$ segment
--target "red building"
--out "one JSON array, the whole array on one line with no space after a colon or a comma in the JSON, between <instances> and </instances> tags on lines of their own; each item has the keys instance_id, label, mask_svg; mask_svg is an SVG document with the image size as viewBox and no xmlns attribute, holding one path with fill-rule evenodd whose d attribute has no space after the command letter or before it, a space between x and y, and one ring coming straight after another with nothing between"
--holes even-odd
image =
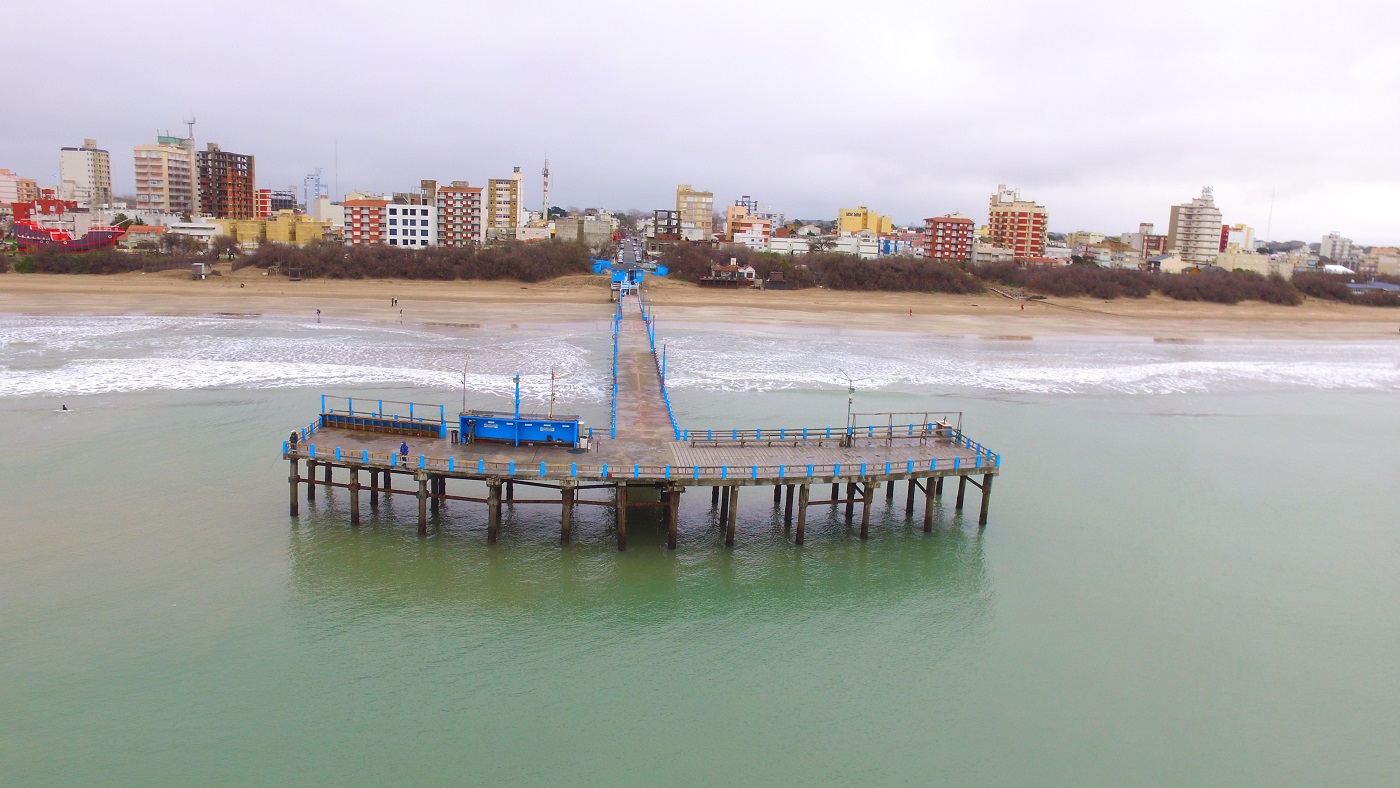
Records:
<instances>
[{"instance_id":1,"label":"red building","mask_svg":"<svg viewBox=\"0 0 1400 788\"><path fill-rule=\"evenodd\" d=\"M483 187L470 187L466 182L456 181L451 186L439 187L436 194L436 241L438 245L456 247L482 244L484 240Z\"/></svg>"},{"instance_id":2,"label":"red building","mask_svg":"<svg viewBox=\"0 0 1400 788\"><path fill-rule=\"evenodd\" d=\"M387 200L368 199L346 200L343 205L344 211L344 239L347 244L354 246L380 244L386 235Z\"/></svg>"},{"instance_id":3,"label":"red building","mask_svg":"<svg viewBox=\"0 0 1400 788\"><path fill-rule=\"evenodd\" d=\"M951 215L925 219L924 245L925 255L931 259L967 262L971 260L975 236L974 224L972 220L964 217Z\"/></svg>"},{"instance_id":4,"label":"red building","mask_svg":"<svg viewBox=\"0 0 1400 788\"><path fill-rule=\"evenodd\" d=\"M255 172L253 156L222 151L217 144L209 143L206 150L197 153L197 164L200 211L215 218L230 219L255 219Z\"/></svg>"},{"instance_id":5,"label":"red building","mask_svg":"<svg viewBox=\"0 0 1400 788\"><path fill-rule=\"evenodd\" d=\"M1044 252L1048 227L1048 212L1045 207L1028 200L1021 200L1017 191L1007 189L1003 184L991 198L989 216L989 229L992 245L1010 250L1017 260L1041 257Z\"/></svg>"}]
</instances>

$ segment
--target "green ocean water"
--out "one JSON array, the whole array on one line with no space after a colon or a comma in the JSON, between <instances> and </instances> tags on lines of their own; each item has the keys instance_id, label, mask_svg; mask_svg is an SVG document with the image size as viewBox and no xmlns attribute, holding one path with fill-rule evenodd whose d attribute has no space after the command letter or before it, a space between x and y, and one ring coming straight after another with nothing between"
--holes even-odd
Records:
<instances>
[{"instance_id":1,"label":"green ocean water","mask_svg":"<svg viewBox=\"0 0 1400 788\"><path fill-rule=\"evenodd\" d=\"M967 411L967 431L1006 458L985 531L943 502L930 536L903 519L903 488L889 509L879 494L871 540L860 542L831 507L815 507L805 547L793 547L766 489L743 492L738 547L726 551L705 490L683 497L681 549L667 552L661 527L631 522L628 552L617 553L604 509L581 508L571 547L557 546L557 508L519 506L508 513L498 546L485 547L484 507L454 504L418 539L412 498L397 497L352 531L345 491L321 492L296 520L286 516L286 466L276 453L284 428L314 414L319 385L219 386L0 396L0 782L7 784L534 783L637 784L1393 784L1400 775L1400 487L1395 484L1400 416L1391 384L1333 388L1289 381L1169 392L1029 391L895 382L859 395L868 410L901 409L932 398ZM688 424L727 423L734 412L766 424L838 423L845 395L828 389L678 386L672 395ZM129 349L10 349L8 372L71 369L77 355L123 359L162 355ZM345 388L368 396L404 393L388 384ZM596 423L606 404L592 400L581 409ZM445 384L428 401L455 401ZM60 397L75 413L52 412Z\"/></svg>"}]
</instances>

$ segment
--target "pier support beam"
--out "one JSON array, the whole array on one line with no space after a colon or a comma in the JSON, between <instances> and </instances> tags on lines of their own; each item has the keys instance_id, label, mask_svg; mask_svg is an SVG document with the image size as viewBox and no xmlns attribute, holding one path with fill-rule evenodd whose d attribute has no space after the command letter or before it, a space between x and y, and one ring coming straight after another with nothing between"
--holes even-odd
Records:
<instances>
[{"instance_id":1,"label":"pier support beam","mask_svg":"<svg viewBox=\"0 0 1400 788\"><path fill-rule=\"evenodd\" d=\"M712 507L719 505L720 501L720 487L716 486L711 488L711 503Z\"/></svg>"},{"instance_id":2,"label":"pier support beam","mask_svg":"<svg viewBox=\"0 0 1400 788\"><path fill-rule=\"evenodd\" d=\"M944 479L946 477L938 476L936 486L935 495L940 498L943 493Z\"/></svg>"},{"instance_id":3,"label":"pier support beam","mask_svg":"<svg viewBox=\"0 0 1400 788\"><path fill-rule=\"evenodd\" d=\"M359 496L360 492L359 475L359 470L356 468L350 468L350 474L349 492L350 494L350 522L352 526L359 526L361 521L360 510L360 501Z\"/></svg>"},{"instance_id":4,"label":"pier support beam","mask_svg":"<svg viewBox=\"0 0 1400 788\"><path fill-rule=\"evenodd\" d=\"M725 488L716 487L715 490L722 490L723 493L720 499L719 523L723 529L729 518L730 502L730 498L729 491L734 488L725 487Z\"/></svg>"},{"instance_id":5,"label":"pier support beam","mask_svg":"<svg viewBox=\"0 0 1400 788\"><path fill-rule=\"evenodd\" d=\"M430 478L430 510L433 515L439 515L441 500L438 496L442 494L442 488L445 477L434 476Z\"/></svg>"},{"instance_id":6,"label":"pier support beam","mask_svg":"<svg viewBox=\"0 0 1400 788\"><path fill-rule=\"evenodd\" d=\"M846 486L845 507L845 518L848 524L852 521L854 512L854 504L857 484L853 482L848 482Z\"/></svg>"},{"instance_id":7,"label":"pier support beam","mask_svg":"<svg viewBox=\"0 0 1400 788\"><path fill-rule=\"evenodd\" d=\"M791 525L792 523L794 496L794 492L795 484L787 484L786 489L784 508L784 525Z\"/></svg>"},{"instance_id":8,"label":"pier support beam","mask_svg":"<svg viewBox=\"0 0 1400 788\"><path fill-rule=\"evenodd\" d=\"M734 547L737 518L737 510L739 494L739 486L733 486L728 489L728 494L729 504L727 513L725 547Z\"/></svg>"},{"instance_id":9,"label":"pier support beam","mask_svg":"<svg viewBox=\"0 0 1400 788\"><path fill-rule=\"evenodd\" d=\"M895 493L895 485L893 480L887 481L886 494L887 505L893 502Z\"/></svg>"},{"instance_id":10,"label":"pier support beam","mask_svg":"<svg viewBox=\"0 0 1400 788\"><path fill-rule=\"evenodd\" d=\"M987 524L990 499L994 475L987 474L983 476L981 488L981 505L979 517L979 526L984 526Z\"/></svg>"},{"instance_id":11,"label":"pier support beam","mask_svg":"<svg viewBox=\"0 0 1400 788\"><path fill-rule=\"evenodd\" d=\"M513 502L514 498L514 485L513 481L507 481L505 484L505 499L509 502Z\"/></svg>"},{"instance_id":12,"label":"pier support beam","mask_svg":"<svg viewBox=\"0 0 1400 788\"><path fill-rule=\"evenodd\" d=\"M918 479L910 478L907 483L907 491L905 507L905 515L907 519L912 517L915 505L915 494L919 487ZM932 480L925 479L925 488L927 493L927 485ZM890 487L893 488L892 482Z\"/></svg>"},{"instance_id":13,"label":"pier support beam","mask_svg":"<svg viewBox=\"0 0 1400 788\"><path fill-rule=\"evenodd\" d=\"M874 494L875 486L868 481L863 484L863 495L862 514L860 532L860 539L864 540L868 538L871 510Z\"/></svg>"},{"instance_id":14,"label":"pier support beam","mask_svg":"<svg viewBox=\"0 0 1400 788\"><path fill-rule=\"evenodd\" d=\"M781 500L782 492L782 485L774 485L773 497L773 501L775 506L779 504Z\"/></svg>"},{"instance_id":15,"label":"pier support beam","mask_svg":"<svg viewBox=\"0 0 1400 788\"><path fill-rule=\"evenodd\" d=\"M393 473L388 470L382 470L381 474L383 478L384 484L383 483L386 498L391 498L393 493L392 483Z\"/></svg>"},{"instance_id":16,"label":"pier support beam","mask_svg":"<svg viewBox=\"0 0 1400 788\"><path fill-rule=\"evenodd\" d=\"M324 483L327 489L328 496L332 487L332 474L333 466L328 463L323 464L324 469L323 473Z\"/></svg>"},{"instance_id":17,"label":"pier support beam","mask_svg":"<svg viewBox=\"0 0 1400 788\"><path fill-rule=\"evenodd\" d=\"M308 480L306 492L308 502L314 502L316 498L316 473L317 463L313 460L308 460L307 464Z\"/></svg>"},{"instance_id":18,"label":"pier support beam","mask_svg":"<svg viewBox=\"0 0 1400 788\"><path fill-rule=\"evenodd\" d=\"M802 545L805 539L805 533L806 519L809 497L810 499L809 486L808 484L799 485L798 500L798 510L795 540L795 544Z\"/></svg>"},{"instance_id":19,"label":"pier support beam","mask_svg":"<svg viewBox=\"0 0 1400 788\"><path fill-rule=\"evenodd\" d=\"M831 495L832 505L835 506L840 498L840 484L834 481L831 488Z\"/></svg>"},{"instance_id":20,"label":"pier support beam","mask_svg":"<svg viewBox=\"0 0 1400 788\"><path fill-rule=\"evenodd\" d=\"M955 504L955 510L960 511L963 509L967 479L966 475L959 475L958 480L958 486Z\"/></svg>"},{"instance_id":21,"label":"pier support beam","mask_svg":"<svg viewBox=\"0 0 1400 788\"><path fill-rule=\"evenodd\" d=\"M488 524L487 541L488 545L495 545L499 530L501 511L501 481L492 478L488 483Z\"/></svg>"},{"instance_id":22,"label":"pier support beam","mask_svg":"<svg viewBox=\"0 0 1400 788\"><path fill-rule=\"evenodd\" d=\"M299 475L298 460L293 457L290 461L290 472L289 476L290 492L290 516L297 517L299 513L298 484L300 480Z\"/></svg>"},{"instance_id":23,"label":"pier support beam","mask_svg":"<svg viewBox=\"0 0 1400 788\"><path fill-rule=\"evenodd\" d=\"M679 488L672 487L664 490L663 495L664 509L668 530L667 547L671 550L676 550L678 541L678 508L681 491Z\"/></svg>"},{"instance_id":24,"label":"pier support beam","mask_svg":"<svg viewBox=\"0 0 1400 788\"><path fill-rule=\"evenodd\" d=\"M625 551L627 547L626 519L627 515L627 485L620 484L615 487L615 510L618 551Z\"/></svg>"},{"instance_id":25,"label":"pier support beam","mask_svg":"<svg viewBox=\"0 0 1400 788\"><path fill-rule=\"evenodd\" d=\"M561 489L562 504L561 521L561 545L569 545L571 538L571 526L574 506L575 488L566 486Z\"/></svg>"},{"instance_id":26,"label":"pier support beam","mask_svg":"<svg viewBox=\"0 0 1400 788\"><path fill-rule=\"evenodd\" d=\"M372 469L369 471L370 493L370 507L377 509L379 501L380 472Z\"/></svg>"},{"instance_id":27,"label":"pier support beam","mask_svg":"<svg viewBox=\"0 0 1400 788\"><path fill-rule=\"evenodd\" d=\"M922 527L924 533L931 533L935 506L935 492L936 486L934 478L926 478L924 481L924 490L925 496L923 520Z\"/></svg>"},{"instance_id":28,"label":"pier support beam","mask_svg":"<svg viewBox=\"0 0 1400 788\"><path fill-rule=\"evenodd\" d=\"M419 488L417 493L418 505L418 536L426 536L427 530L428 499L429 497L428 490L429 480L428 476L423 476L418 479Z\"/></svg>"}]
</instances>

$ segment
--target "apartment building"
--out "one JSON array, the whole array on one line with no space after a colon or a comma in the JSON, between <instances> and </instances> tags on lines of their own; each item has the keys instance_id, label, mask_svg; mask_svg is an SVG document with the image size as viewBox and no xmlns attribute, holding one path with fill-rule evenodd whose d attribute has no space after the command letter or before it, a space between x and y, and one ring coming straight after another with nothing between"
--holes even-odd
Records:
<instances>
[{"instance_id":1,"label":"apartment building","mask_svg":"<svg viewBox=\"0 0 1400 788\"><path fill-rule=\"evenodd\" d=\"M1338 231L1333 231L1321 240L1319 256L1335 261L1356 259L1353 250L1353 239L1342 237Z\"/></svg>"},{"instance_id":2,"label":"apartment building","mask_svg":"<svg viewBox=\"0 0 1400 788\"><path fill-rule=\"evenodd\" d=\"M382 243L387 239L388 200L367 198L346 199L342 205L344 214L343 235L345 244L353 246L374 245Z\"/></svg>"},{"instance_id":3,"label":"apartment building","mask_svg":"<svg viewBox=\"0 0 1400 788\"><path fill-rule=\"evenodd\" d=\"M486 236L493 239L515 239L518 228L524 225L525 215L522 204L522 176L520 167L515 167L512 177L507 179L488 179L486 190Z\"/></svg>"},{"instance_id":4,"label":"apartment building","mask_svg":"<svg viewBox=\"0 0 1400 788\"><path fill-rule=\"evenodd\" d=\"M880 215L863 206L852 209L839 209L836 225L838 233L851 234L869 230L876 233L887 233L892 232L893 226L891 217Z\"/></svg>"},{"instance_id":5,"label":"apartment building","mask_svg":"<svg viewBox=\"0 0 1400 788\"><path fill-rule=\"evenodd\" d=\"M96 139L85 139L82 147L64 147L60 149L59 164L59 198L74 201L95 207L111 205L112 199L110 152L97 147Z\"/></svg>"},{"instance_id":6,"label":"apartment building","mask_svg":"<svg viewBox=\"0 0 1400 788\"><path fill-rule=\"evenodd\" d=\"M482 187L471 187L467 181L453 181L451 186L435 187L436 217L436 243L441 246L456 247L484 244L486 225Z\"/></svg>"},{"instance_id":7,"label":"apartment building","mask_svg":"<svg viewBox=\"0 0 1400 788\"><path fill-rule=\"evenodd\" d=\"M6 169L0 169L0 207L8 211L13 203L22 202L29 202L32 200L21 200L19 194L19 183L20 179L13 171Z\"/></svg>"},{"instance_id":8,"label":"apartment building","mask_svg":"<svg viewBox=\"0 0 1400 788\"><path fill-rule=\"evenodd\" d=\"M294 190L257 189L254 196L254 216L258 219L266 219L276 216L282 211L286 210L295 211L297 207L296 194Z\"/></svg>"},{"instance_id":9,"label":"apartment building","mask_svg":"<svg viewBox=\"0 0 1400 788\"><path fill-rule=\"evenodd\" d=\"M155 145L141 145L134 148L136 209L176 214L197 213L199 209L196 158L193 147L194 140L161 135Z\"/></svg>"},{"instance_id":10,"label":"apartment building","mask_svg":"<svg viewBox=\"0 0 1400 788\"><path fill-rule=\"evenodd\" d=\"M696 190L688 184L680 184L676 192L676 211L679 215L683 235L687 235L686 230L692 230L693 240L709 241L713 233L713 193Z\"/></svg>"},{"instance_id":11,"label":"apartment building","mask_svg":"<svg viewBox=\"0 0 1400 788\"><path fill-rule=\"evenodd\" d=\"M1228 232L1228 228L1223 224L1221 211L1214 205L1212 187L1204 187L1201 196L1186 203L1172 206L1167 241L1168 249L1178 253L1184 265L1188 267L1214 264L1217 257L1225 248L1222 238L1222 231Z\"/></svg>"},{"instance_id":12,"label":"apartment building","mask_svg":"<svg viewBox=\"0 0 1400 788\"><path fill-rule=\"evenodd\" d=\"M1164 254L1168 251L1167 236L1162 234L1156 234L1154 223L1140 223L1137 232L1121 233L1119 241L1137 249L1144 261L1157 256Z\"/></svg>"},{"instance_id":13,"label":"apartment building","mask_svg":"<svg viewBox=\"0 0 1400 788\"><path fill-rule=\"evenodd\" d=\"M973 220L954 214L925 219L924 246L925 254L929 259L945 260L963 263L971 261L975 240L975 229Z\"/></svg>"},{"instance_id":14,"label":"apartment building","mask_svg":"<svg viewBox=\"0 0 1400 788\"><path fill-rule=\"evenodd\" d=\"M214 143L208 143L206 150L197 153L197 165L200 211L208 216L225 219L256 219L255 178L254 156L223 151Z\"/></svg>"},{"instance_id":15,"label":"apartment building","mask_svg":"<svg viewBox=\"0 0 1400 788\"><path fill-rule=\"evenodd\" d=\"M1042 257L1046 244L1046 235L1048 228L1048 212L1045 207L1021 198L1018 191L1008 189L1003 183L990 199L988 229L992 246L1008 249L1017 260Z\"/></svg>"}]
</instances>

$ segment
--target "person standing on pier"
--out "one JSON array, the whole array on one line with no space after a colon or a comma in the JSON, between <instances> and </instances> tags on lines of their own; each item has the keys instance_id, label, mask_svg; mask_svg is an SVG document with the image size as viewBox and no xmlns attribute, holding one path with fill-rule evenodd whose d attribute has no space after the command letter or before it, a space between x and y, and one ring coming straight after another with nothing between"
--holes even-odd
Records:
<instances>
[{"instance_id":1,"label":"person standing on pier","mask_svg":"<svg viewBox=\"0 0 1400 788\"><path fill-rule=\"evenodd\" d=\"M399 451L402 460L406 463L409 452L409 448L407 442L403 441L400 446Z\"/></svg>"}]
</instances>

